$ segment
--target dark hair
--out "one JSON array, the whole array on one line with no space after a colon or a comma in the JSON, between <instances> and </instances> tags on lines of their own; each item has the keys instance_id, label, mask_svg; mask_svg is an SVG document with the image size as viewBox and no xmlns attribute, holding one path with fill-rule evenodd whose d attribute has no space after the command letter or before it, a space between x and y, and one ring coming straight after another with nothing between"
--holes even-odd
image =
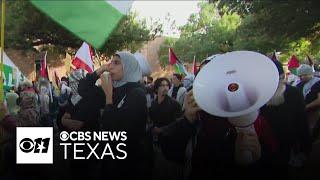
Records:
<instances>
[{"instance_id":1,"label":"dark hair","mask_svg":"<svg viewBox=\"0 0 320 180\"><path fill-rule=\"evenodd\" d=\"M272 60L275 65L276 65L279 75L280 75L284 74L284 70L281 62L280 62L276 60Z\"/></svg>"},{"instance_id":2,"label":"dark hair","mask_svg":"<svg viewBox=\"0 0 320 180\"><path fill-rule=\"evenodd\" d=\"M174 73L173 76L176 76L179 81L183 80L182 79L182 75L180 74Z\"/></svg>"},{"instance_id":3,"label":"dark hair","mask_svg":"<svg viewBox=\"0 0 320 180\"><path fill-rule=\"evenodd\" d=\"M201 62L197 71L195 74L196 77L199 72L203 67L204 66L212 60L205 60Z\"/></svg>"},{"instance_id":4,"label":"dark hair","mask_svg":"<svg viewBox=\"0 0 320 180\"><path fill-rule=\"evenodd\" d=\"M152 82L153 82L153 78L151 76L147 76L147 80L148 80Z\"/></svg>"},{"instance_id":5,"label":"dark hair","mask_svg":"<svg viewBox=\"0 0 320 180\"><path fill-rule=\"evenodd\" d=\"M68 78L64 76L62 78L61 76L61 81L63 81L68 82Z\"/></svg>"},{"instance_id":6,"label":"dark hair","mask_svg":"<svg viewBox=\"0 0 320 180\"><path fill-rule=\"evenodd\" d=\"M170 79L164 78L166 77L162 77L157 79L156 79L154 83L154 92L157 93L157 91L161 85L162 82L165 81L168 83L170 89L171 85L171 84L169 80Z\"/></svg>"}]
</instances>

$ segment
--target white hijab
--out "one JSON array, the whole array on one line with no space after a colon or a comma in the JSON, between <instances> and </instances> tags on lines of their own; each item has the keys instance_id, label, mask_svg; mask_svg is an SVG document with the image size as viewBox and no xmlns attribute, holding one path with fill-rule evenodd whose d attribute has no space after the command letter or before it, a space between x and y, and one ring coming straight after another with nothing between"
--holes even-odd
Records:
<instances>
[{"instance_id":1,"label":"white hijab","mask_svg":"<svg viewBox=\"0 0 320 180\"><path fill-rule=\"evenodd\" d=\"M122 86L129 82L138 82L142 77L142 71L138 62L135 58L135 56L129 52L117 52L119 53L115 53L120 57L122 65L123 65L123 76L121 80L117 81L113 81L113 87L117 88Z\"/></svg>"}]
</instances>

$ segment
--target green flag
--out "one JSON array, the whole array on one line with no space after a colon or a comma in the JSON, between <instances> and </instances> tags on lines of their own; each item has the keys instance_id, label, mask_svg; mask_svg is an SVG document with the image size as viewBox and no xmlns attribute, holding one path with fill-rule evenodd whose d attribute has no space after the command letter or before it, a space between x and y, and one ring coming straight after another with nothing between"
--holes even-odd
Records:
<instances>
[{"instance_id":1,"label":"green flag","mask_svg":"<svg viewBox=\"0 0 320 180\"><path fill-rule=\"evenodd\" d=\"M118 1L96 0L31 0L32 4L43 12L50 16L51 18L76 35L83 40L87 42L96 48L100 48L104 43L122 18L130 9L133 1Z\"/></svg>"}]
</instances>

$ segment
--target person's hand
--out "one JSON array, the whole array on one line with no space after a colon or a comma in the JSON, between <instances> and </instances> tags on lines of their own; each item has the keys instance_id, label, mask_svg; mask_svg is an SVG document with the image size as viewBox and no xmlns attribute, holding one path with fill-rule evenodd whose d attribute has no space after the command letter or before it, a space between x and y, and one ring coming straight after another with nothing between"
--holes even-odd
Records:
<instances>
[{"instance_id":1,"label":"person's hand","mask_svg":"<svg viewBox=\"0 0 320 180\"><path fill-rule=\"evenodd\" d=\"M193 95L193 91L192 90L190 91L186 94L186 96L184 100L184 104L185 112L184 114L187 119L190 123L194 123L197 118L197 111L198 113L201 109L198 106L195 100Z\"/></svg>"},{"instance_id":2,"label":"person's hand","mask_svg":"<svg viewBox=\"0 0 320 180\"><path fill-rule=\"evenodd\" d=\"M108 77L108 79L103 75L100 76L101 82L101 86L106 96L106 104L113 104L112 95L113 97L113 91L112 80L110 75L106 76Z\"/></svg>"},{"instance_id":3,"label":"person's hand","mask_svg":"<svg viewBox=\"0 0 320 180\"><path fill-rule=\"evenodd\" d=\"M106 71L109 72L111 61L108 61L108 62L102 65L101 68L104 70L102 71Z\"/></svg>"},{"instance_id":4,"label":"person's hand","mask_svg":"<svg viewBox=\"0 0 320 180\"><path fill-rule=\"evenodd\" d=\"M99 76L101 76L103 72L107 71L108 72L110 68L110 61L107 63L102 65L96 70L96 74Z\"/></svg>"},{"instance_id":5,"label":"person's hand","mask_svg":"<svg viewBox=\"0 0 320 180\"><path fill-rule=\"evenodd\" d=\"M254 132L239 132L237 135L236 139L235 154L236 163L244 165L252 163L260 159L261 155L261 146L258 139L257 134Z\"/></svg>"},{"instance_id":6,"label":"person's hand","mask_svg":"<svg viewBox=\"0 0 320 180\"><path fill-rule=\"evenodd\" d=\"M157 127L154 127L152 130L152 134L155 135L159 136L158 135L162 132L162 129Z\"/></svg>"},{"instance_id":7,"label":"person's hand","mask_svg":"<svg viewBox=\"0 0 320 180\"><path fill-rule=\"evenodd\" d=\"M80 121L71 119L71 115L69 113L65 113L62 118L62 125L66 128L70 130L75 131L79 130L83 127L84 123Z\"/></svg>"}]
</instances>

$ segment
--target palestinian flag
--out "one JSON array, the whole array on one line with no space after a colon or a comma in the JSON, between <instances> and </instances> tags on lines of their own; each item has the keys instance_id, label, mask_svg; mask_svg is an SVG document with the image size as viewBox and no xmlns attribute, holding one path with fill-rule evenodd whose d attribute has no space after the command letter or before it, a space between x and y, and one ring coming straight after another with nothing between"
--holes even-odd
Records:
<instances>
[{"instance_id":1,"label":"palestinian flag","mask_svg":"<svg viewBox=\"0 0 320 180\"><path fill-rule=\"evenodd\" d=\"M169 48L169 64L174 66L175 68L176 73L181 74L187 75L188 73L185 67L184 66L174 53L172 49L173 48Z\"/></svg>"},{"instance_id":2,"label":"palestinian flag","mask_svg":"<svg viewBox=\"0 0 320 180\"><path fill-rule=\"evenodd\" d=\"M49 16L58 23L70 31L83 40L89 43L96 48L100 48L104 43L112 32L117 26L119 22L130 9L133 1L120 1L98 0L35 0L31 0L31 3L36 7Z\"/></svg>"},{"instance_id":3,"label":"palestinian flag","mask_svg":"<svg viewBox=\"0 0 320 180\"><path fill-rule=\"evenodd\" d=\"M294 55L292 55L292 56L288 62L288 68L291 73L295 75L297 75L297 69L300 65L298 60L296 56Z\"/></svg>"}]
</instances>

